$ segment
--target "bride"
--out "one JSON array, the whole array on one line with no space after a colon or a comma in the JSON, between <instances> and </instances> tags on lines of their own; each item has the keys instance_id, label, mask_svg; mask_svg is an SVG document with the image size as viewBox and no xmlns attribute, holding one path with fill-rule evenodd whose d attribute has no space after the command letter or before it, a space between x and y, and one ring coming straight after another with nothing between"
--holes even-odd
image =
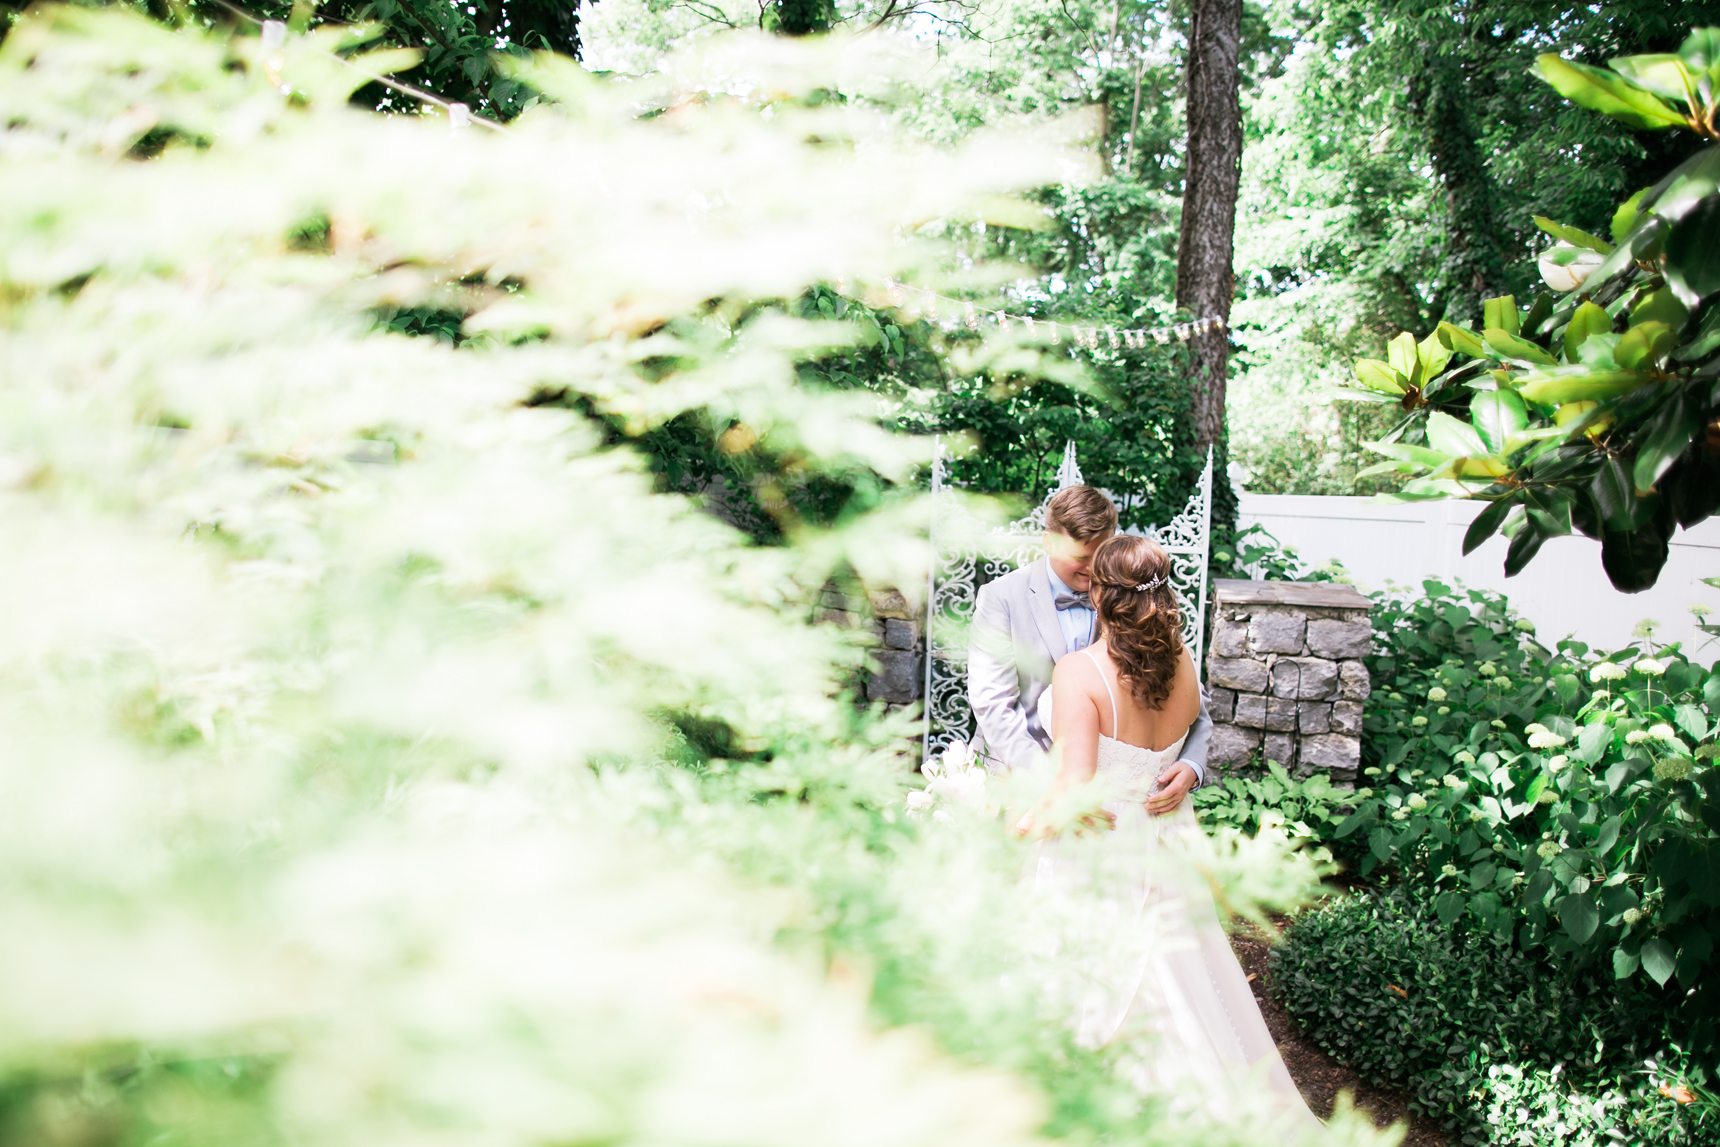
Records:
<instances>
[{"instance_id":1,"label":"bride","mask_svg":"<svg viewBox=\"0 0 1720 1147\"><path fill-rule=\"evenodd\" d=\"M1046 727L1062 760L1057 777L1040 803L1018 823L1016 830L1041 837L1032 866L1036 892L1062 902L1068 912L1083 918L1088 935L1104 938L1076 971L1085 988L1079 1003L1078 1038L1088 1047L1119 1045L1127 1069L1145 1088L1205 1105L1219 1118L1234 1113L1239 1097L1265 1089L1267 1106L1299 1138L1320 1128L1290 1079L1217 917L1209 885L1179 856L1202 839L1188 797L1158 816L1159 772L1174 763L1199 706L1199 686L1191 657L1183 645L1166 553L1146 538L1118 534L1101 545L1092 558L1090 594L1101 632L1097 643L1057 662ZM1082 819L1088 827L1109 828L1096 839L1053 839L1046 827L1056 806L1092 782L1107 794L1099 812Z\"/></svg>"}]
</instances>

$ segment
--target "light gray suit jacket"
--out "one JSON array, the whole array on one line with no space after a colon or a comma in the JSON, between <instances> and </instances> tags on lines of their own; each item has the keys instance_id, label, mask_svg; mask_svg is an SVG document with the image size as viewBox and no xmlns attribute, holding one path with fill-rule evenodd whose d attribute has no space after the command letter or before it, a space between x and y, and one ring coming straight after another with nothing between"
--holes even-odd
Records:
<instances>
[{"instance_id":1,"label":"light gray suit jacket","mask_svg":"<svg viewBox=\"0 0 1720 1147\"><path fill-rule=\"evenodd\" d=\"M1051 684L1054 663L1069 652L1058 622L1047 559L1043 557L979 588L976 600L968 660L968 695L978 728L973 746L992 772L1026 765L1051 746L1051 733L1040 726L1039 701ZM1212 725L1203 688L1199 713L1190 729L1180 759L1192 765L1198 780L1203 781Z\"/></svg>"}]
</instances>

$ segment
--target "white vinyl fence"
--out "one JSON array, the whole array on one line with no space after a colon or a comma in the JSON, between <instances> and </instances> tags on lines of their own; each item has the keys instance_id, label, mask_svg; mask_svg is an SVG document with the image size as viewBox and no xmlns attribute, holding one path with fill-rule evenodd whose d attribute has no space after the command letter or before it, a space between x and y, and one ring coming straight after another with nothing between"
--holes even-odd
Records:
<instances>
[{"instance_id":1,"label":"white vinyl fence","mask_svg":"<svg viewBox=\"0 0 1720 1147\"><path fill-rule=\"evenodd\" d=\"M1311 564L1334 558L1342 562L1364 593L1384 588L1388 581L1416 588L1428 576L1505 593L1516 610L1537 624L1539 638L1547 644L1570 634L1596 648L1610 649L1629 644L1634 626L1645 617L1661 623L1656 642L1681 641L1692 658L1706 662L1720 657L1720 641L1701 648L1710 639L1696 629L1688 606L1696 602L1714 608L1720 621L1720 591L1702 584L1699 578L1720 576L1720 516L1672 537L1669 558L1655 587L1635 595L1613 590L1601 566L1599 543L1579 535L1549 540L1525 570L1508 580L1502 570L1508 542L1497 535L1467 557L1461 555L1462 537L1483 502L1444 501L1381 506L1364 497L1241 495L1239 525L1260 524Z\"/></svg>"}]
</instances>

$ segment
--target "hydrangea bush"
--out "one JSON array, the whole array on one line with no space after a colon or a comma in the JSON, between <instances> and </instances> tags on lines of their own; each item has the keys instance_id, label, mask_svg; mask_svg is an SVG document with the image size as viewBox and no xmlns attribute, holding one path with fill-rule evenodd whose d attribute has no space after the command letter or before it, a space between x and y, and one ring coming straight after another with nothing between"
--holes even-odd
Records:
<instances>
[{"instance_id":1,"label":"hydrangea bush","mask_svg":"<svg viewBox=\"0 0 1720 1147\"><path fill-rule=\"evenodd\" d=\"M1376 599L1375 689L1366 718L1367 787L1356 790L1354 810L1334 831L1333 842L1365 875L1385 864L1396 878L1430 890L1439 919L1490 931L1525 948L1602 965L1620 980L1643 977L1672 1000L1692 992L1681 1008L1693 1024L1711 1033L1716 1007L1715 946L1720 924L1720 776L1713 767L1720 673L1689 660L1677 647L1656 648L1646 628L1640 644L1602 656L1568 639L1546 649L1497 594L1456 591L1430 580L1423 595Z\"/></svg>"}]
</instances>

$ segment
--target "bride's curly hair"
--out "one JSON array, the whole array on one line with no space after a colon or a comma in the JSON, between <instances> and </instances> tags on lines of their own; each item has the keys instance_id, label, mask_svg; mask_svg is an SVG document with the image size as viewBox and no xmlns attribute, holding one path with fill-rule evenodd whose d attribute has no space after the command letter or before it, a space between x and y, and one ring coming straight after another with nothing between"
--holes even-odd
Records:
<instances>
[{"instance_id":1,"label":"bride's curly hair","mask_svg":"<svg viewBox=\"0 0 1720 1147\"><path fill-rule=\"evenodd\" d=\"M1110 654L1118 666L1120 679L1142 705L1153 709L1167 700L1183 651L1180 614L1169 578L1171 570L1168 557L1158 545L1143 537L1118 534L1105 541L1095 551L1091 565L1091 581L1104 588L1095 607L1103 634L1108 639Z\"/></svg>"}]
</instances>

